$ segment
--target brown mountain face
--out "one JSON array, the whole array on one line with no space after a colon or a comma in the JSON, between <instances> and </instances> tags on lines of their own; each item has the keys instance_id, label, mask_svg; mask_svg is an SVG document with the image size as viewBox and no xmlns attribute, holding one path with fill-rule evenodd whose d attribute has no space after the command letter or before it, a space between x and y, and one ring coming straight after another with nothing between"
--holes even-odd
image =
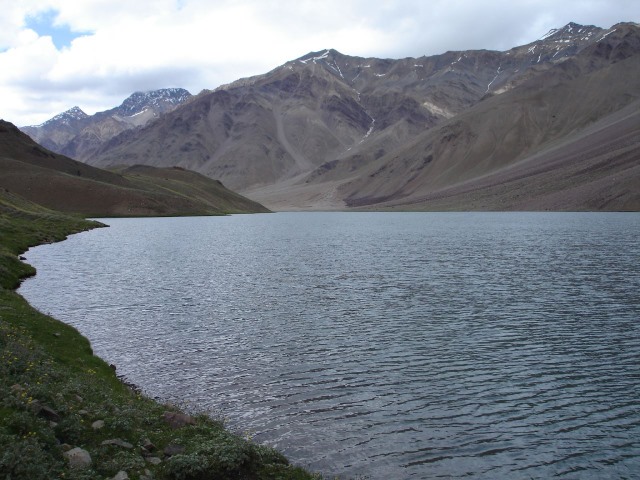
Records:
<instances>
[{"instance_id":1,"label":"brown mountain face","mask_svg":"<svg viewBox=\"0 0 640 480\"><path fill-rule=\"evenodd\" d=\"M528 208L529 203L536 208L603 209L637 209L640 205L640 76L640 39L636 28L620 29L608 37L607 42L591 45L577 55L531 78L506 93L490 96L459 115L418 136L410 145L367 165L357 178L340 187L348 204L358 206L385 203L392 205L417 205L435 202L443 206L442 197L454 194L458 199L449 203L451 209L460 199L461 192L477 192L489 186L505 188L505 182L536 175L528 180L543 184L539 193L521 183L522 191L513 188L509 199L497 194L496 188L482 203L474 203L471 208ZM573 198L564 206L556 200L545 202L541 196L556 197L566 190L592 191L585 184L605 181L611 191L597 199L592 194L578 202ZM624 192L615 186L618 181L629 186Z\"/></svg>"},{"instance_id":2,"label":"brown mountain face","mask_svg":"<svg viewBox=\"0 0 640 480\"><path fill-rule=\"evenodd\" d=\"M627 22L606 30L572 24L551 32L535 42L503 52L483 51L448 52L436 56L395 60L352 57L330 50L312 53L285 64L264 75L244 79L202 94L141 128L124 132L99 146L86 161L95 165L143 164L167 167L177 165L214 177L275 209L471 209L640 210L638 99L640 95L640 27Z\"/></svg>"},{"instance_id":3,"label":"brown mountain face","mask_svg":"<svg viewBox=\"0 0 640 480\"><path fill-rule=\"evenodd\" d=\"M39 145L13 125L0 119L0 188L51 209L90 216L207 215L230 213L264 212L268 210L261 205L226 189L221 183L199 174L178 168L161 169L147 166L133 166L117 171L105 171L52 152Z\"/></svg>"}]
</instances>

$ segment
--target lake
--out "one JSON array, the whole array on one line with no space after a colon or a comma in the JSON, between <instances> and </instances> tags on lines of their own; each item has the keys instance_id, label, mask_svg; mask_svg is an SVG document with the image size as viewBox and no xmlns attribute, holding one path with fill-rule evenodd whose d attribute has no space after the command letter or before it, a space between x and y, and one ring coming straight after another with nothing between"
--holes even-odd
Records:
<instances>
[{"instance_id":1,"label":"lake","mask_svg":"<svg viewBox=\"0 0 640 480\"><path fill-rule=\"evenodd\" d=\"M33 248L25 256L38 270L37 276L24 282L19 291L32 305L79 329L92 343L95 352L151 396L227 419L229 427L282 450L293 462L325 474L377 479L430 478L638 478L640 469L640 213L279 213L222 217L103 219L110 227L72 236L65 242Z\"/></svg>"}]
</instances>

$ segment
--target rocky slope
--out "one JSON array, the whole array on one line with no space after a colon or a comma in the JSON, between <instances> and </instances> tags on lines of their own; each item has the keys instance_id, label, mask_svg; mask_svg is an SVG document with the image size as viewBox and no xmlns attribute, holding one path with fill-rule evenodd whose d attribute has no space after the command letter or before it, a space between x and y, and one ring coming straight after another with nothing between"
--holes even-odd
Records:
<instances>
[{"instance_id":1,"label":"rocky slope","mask_svg":"<svg viewBox=\"0 0 640 480\"><path fill-rule=\"evenodd\" d=\"M332 50L313 52L262 75L240 80L200 95L138 130L127 130L100 145L86 161L101 166L138 163L165 167L177 165L214 177L275 209L401 208L409 209L639 209L637 135L633 106L640 95L637 83L640 53L639 25L625 22L608 29L571 23L531 43L502 52L478 50L399 60L351 57ZM593 136L611 145L606 152L591 141ZM528 185L543 185L544 195ZM594 191L602 194L599 201L593 201ZM631 179L625 186L615 178ZM599 177L606 169L608 181Z\"/></svg>"},{"instance_id":2,"label":"rocky slope","mask_svg":"<svg viewBox=\"0 0 640 480\"><path fill-rule=\"evenodd\" d=\"M266 208L225 188L220 182L196 173L179 168L129 167L116 171L102 170L52 152L40 146L10 123L0 120L0 188L43 206L56 210L90 216L207 215L235 213L266 212Z\"/></svg>"}]
</instances>

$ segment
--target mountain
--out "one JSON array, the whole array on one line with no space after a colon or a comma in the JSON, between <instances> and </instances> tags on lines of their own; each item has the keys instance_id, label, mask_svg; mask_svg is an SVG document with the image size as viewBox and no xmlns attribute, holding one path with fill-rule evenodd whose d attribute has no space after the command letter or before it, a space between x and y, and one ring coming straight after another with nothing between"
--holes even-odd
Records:
<instances>
[{"instance_id":1,"label":"mountain","mask_svg":"<svg viewBox=\"0 0 640 480\"><path fill-rule=\"evenodd\" d=\"M133 166L114 171L102 170L47 150L35 142L11 123L0 120L0 188L51 209L90 216L207 215L233 213L266 212L266 208L225 188L221 183L197 173L188 171L178 167L165 169L145 166Z\"/></svg>"},{"instance_id":2,"label":"mountain","mask_svg":"<svg viewBox=\"0 0 640 480\"><path fill-rule=\"evenodd\" d=\"M148 92L137 92L128 97L120 106L89 116L77 106L52 118L41 125L24 127L20 129L41 145L55 152L69 156L79 160L86 160L98 146L124 131L145 125L161 115L172 110L181 104L189 100L192 96L187 90L180 88L167 88Z\"/></svg>"},{"instance_id":3,"label":"mountain","mask_svg":"<svg viewBox=\"0 0 640 480\"><path fill-rule=\"evenodd\" d=\"M608 29L571 23L528 44L505 51L470 50L417 58L387 59L352 57L330 49L310 53L268 72L204 92L139 129L124 131L99 145L86 160L95 165L144 164L165 167L176 165L203 173L275 209L468 209L639 210L640 201L638 100L640 96L640 27L633 23L621 23Z\"/></svg>"},{"instance_id":4,"label":"mountain","mask_svg":"<svg viewBox=\"0 0 640 480\"><path fill-rule=\"evenodd\" d=\"M359 177L341 185L339 189L348 205L405 208L455 209L461 203L469 209L498 210L507 209L526 210L640 210L640 64L638 55L610 63L593 71L593 55L581 55L507 93L486 99L458 116L419 136L410 144L375 162L368 163L366 170L359 172Z\"/></svg>"}]
</instances>

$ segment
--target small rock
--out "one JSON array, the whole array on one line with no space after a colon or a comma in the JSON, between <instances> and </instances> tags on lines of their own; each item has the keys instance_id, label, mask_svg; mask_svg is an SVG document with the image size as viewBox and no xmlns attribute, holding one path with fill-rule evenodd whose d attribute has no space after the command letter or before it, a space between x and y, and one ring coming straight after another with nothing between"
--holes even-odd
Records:
<instances>
[{"instance_id":1,"label":"small rock","mask_svg":"<svg viewBox=\"0 0 640 480\"><path fill-rule=\"evenodd\" d=\"M50 421L49 424L50 428L56 429L55 428L57 427L58 423L53 421Z\"/></svg>"},{"instance_id":2,"label":"small rock","mask_svg":"<svg viewBox=\"0 0 640 480\"><path fill-rule=\"evenodd\" d=\"M96 420L98 421L94 421L91 425L92 429L97 430L101 429L105 426L105 422L102 420Z\"/></svg>"},{"instance_id":3,"label":"small rock","mask_svg":"<svg viewBox=\"0 0 640 480\"><path fill-rule=\"evenodd\" d=\"M56 332L52 334L54 336L58 338L62 335L58 332Z\"/></svg>"},{"instance_id":4,"label":"small rock","mask_svg":"<svg viewBox=\"0 0 640 480\"><path fill-rule=\"evenodd\" d=\"M83 415L84 416L88 415L89 412L87 410L83 409L82 409L77 412L79 415Z\"/></svg>"},{"instance_id":5,"label":"small rock","mask_svg":"<svg viewBox=\"0 0 640 480\"><path fill-rule=\"evenodd\" d=\"M164 448L163 452L165 456L170 457L179 454L184 453L185 449L183 446L174 444L169 444L168 446Z\"/></svg>"},{"instance_id":6,"label":"small rock","mask_svg":"<svg viewBox=\"0 0 640 480\"><path fill-rule=\"evenodd\" d=\"M151 464L154 465L159 465L162 461L160 458L156 457L146 457L146 461Z\"/></svg>"},{"instance_id":7,"label":"small rock","mask_svg":"<svg viewBox=\"0 0 640 480\"><path fill-rule=\"evenodd\" d=\"M195 425L196 422L194 418L189 415L181 413L171 412L166 412L163 414L163 418L167 424L168 423L171 428L176 429L183 427L187 425Z\"/></svg>"},{"instance_id":8,"label":"small rock","mask_svg":"<svg viewBox=\"0 0 640 480\"><path fill-rule=\"evenodd\" d=\"M18 384L14 384L11 388L11 390L13 393L17 393L19 394L25 390L22 386Z\"/></svg>"},{"instance_id":9,"label":"small rock","mask_svg":"<svg viewBox=\"0 0 640 480\"><path fill-rule=\"evenodd\" d=\"M69 463L70 468L75 469L83 469L87 468L91 466L92 460L88 452L81 448L77 447L63 453L64 457L66 458Z\"/></svg>"},{"instance_id":10,"label":"small rock","mask_svg":"<svg viewBox=\"0 0 640 480\"><path fill-rule=\"evenodd\" d=\"M154 451L156 448L156 447L148 438L144 438L146 439L143 439L141 447L142 446L146 451L150 452Z\"/></svg>"},{"instance_id":11,"label":"small rock","mask_svg":"<svg viewBox=\"0 0 640 480\"><path fill-rule=\"evenodd\" d=\"M134 447L131 443L124 441L120 439L110 439L102 442L100 444L104 446L109 445L117 446L128 449L132 449Z\"/></svg>"},{"instance_id":12,"label":"small rock","mask_svg":"<svg viewBox=\"0 0 640 480\"><path fill-rule=\"evenodd\" d=\"M83 402L83 398L81 396L77 395L75 397L76 401L81 403Z\"/></svg>"},{"instance_id":13,"label":"small rock","mask_svg":"<svg viewBox=\"0 0 640 480\"><path fill-rule=\"evenodd\" d=\"M153 480L153 475L151 471L147 469L145 469L144 474L140 476L140 480Z\"/></svg>"},{"instance_id":14,"label":"small rock","mask_svg":"<svg viewBox=\"0 0 640 480\"><path fill-rule=\"evenodd\" d=\"M48 420L56 422L60 420L60 416L56 411L49 407L40 403L37 399L33 399L28 408L36 415Z\"/></svg>"},{"instance_id":15,"label":"small rock","mask_svg":"<svg viewBox=\"0 0 640 480\"><path fill-rule=\"evenodd\" d=\"M42 405L38 413L38 415L50 421L57 422L61 419L59 415L56 411L49 407L45 405Z\"/></svg>"},{"instance_id":16,"label":"small rock","mask_svg":"<svg viewBox=\"0 0 640 480\"><path fill-rule=\"evenodd\" d=\"M71 445L67 444L68 443L64 443L60 445L60 448L65 452L67 452L71 450L72 449Z\"/></svg>"},{"instance_id":17,"label":"small rock","mask_svg":"<svg viewBox=\"0 0 640 480\"><path fill-rule=\"evenodd\" d=\"M111 480L129 480L129 476L128 476L127 472L123 471L119 471Z\"/></svg>"}]
</instances>

